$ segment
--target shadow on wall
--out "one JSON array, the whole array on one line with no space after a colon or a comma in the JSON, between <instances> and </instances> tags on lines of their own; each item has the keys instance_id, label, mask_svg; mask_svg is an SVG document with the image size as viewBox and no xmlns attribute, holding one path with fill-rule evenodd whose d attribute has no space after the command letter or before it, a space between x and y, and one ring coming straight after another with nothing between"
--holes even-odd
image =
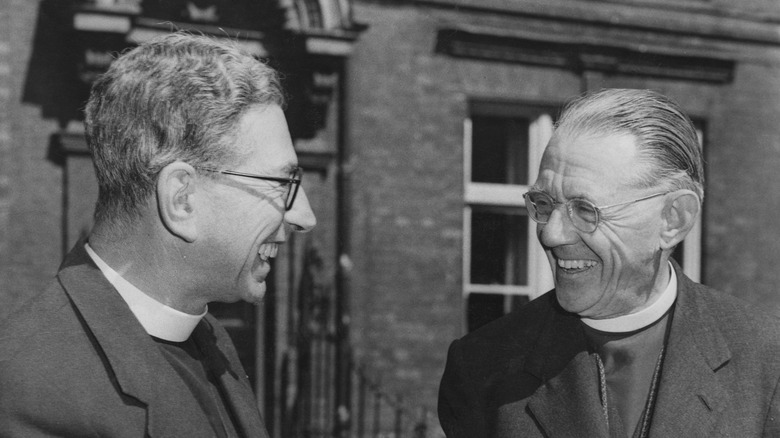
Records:
<instances>
[{"instance_id":1,"label":"shadow on wall","mask_svg":"<svg viewBox=\"0 0 780 438\"><path fill-rule=\"evenodd\" d=\"M77 35L72 27L72 11L62 0L43 0L40 5L33 41L32 50L22 96L22 102L40 106L43 118L56 119L59 123L61 128L65 128L70 120L83 120L83 106L88 96L89 84L79 80L80 46Z\"/></svg>"}]
</instances>

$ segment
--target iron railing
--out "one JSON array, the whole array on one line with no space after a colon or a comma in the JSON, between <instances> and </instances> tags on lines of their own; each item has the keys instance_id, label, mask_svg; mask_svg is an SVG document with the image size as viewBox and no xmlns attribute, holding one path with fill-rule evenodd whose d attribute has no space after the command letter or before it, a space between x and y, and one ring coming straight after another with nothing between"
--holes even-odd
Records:
<instances>
[{"instance_id":1,"label":"iron railing","mask_svg":"<svg viewBox=\"0 0 780 438\"><path fill-rule=\"evenodd\" d=\"M371 379L363 366L355 367L353 386L353 420L351 426L351 434L347 435L352 438L426 438L433 437L431 411L424 407L420 407L415 410L408 406L400 394L392 394L385 391L378 379Z\"/></svg>"},{"instance_id":2,"label":"iron railing","mask_svg":"<svg viewBox=\"0 0 780 438\"><path fill-rule=\"evenodd\" d=\"M285 354L281 420L281 436L285 438L430 438L439 437L437 423L430 409L423 407L413 407L401 395L388 392L377 375L356 360L348 339L337 332L334 289L322 276L322 261L314 248L309 246L304 259L303 270L293 320L296 321L293 339ZM349 369L337 369L339 363ZM348 387L337 388L337 382ZM343 355L339 362L338 355Z\"/></svg>"}]
</instances>

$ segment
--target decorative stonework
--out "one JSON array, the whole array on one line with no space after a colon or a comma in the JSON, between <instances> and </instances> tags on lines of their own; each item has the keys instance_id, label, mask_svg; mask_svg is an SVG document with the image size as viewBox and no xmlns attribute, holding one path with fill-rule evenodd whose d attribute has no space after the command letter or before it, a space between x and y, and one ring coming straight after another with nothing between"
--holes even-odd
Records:
<instances>
[{"instance_id":1,"label":"decorative stonework","mask_svg":"<svg viewBox=\"0 0 780 438\"><path fill-rule=\"evenodd\" d=\"M623 47L615 45L563 42L509 36L492 33L479 33L466 30L450 28L439 30L436 51L455 57L545 66L570 70L579 74L588 71L610 74L634 75L717 83L726 83L731 82L736 61L699 56L688 56L664 53L646 48Z\"/></svg>"}]
</instances>

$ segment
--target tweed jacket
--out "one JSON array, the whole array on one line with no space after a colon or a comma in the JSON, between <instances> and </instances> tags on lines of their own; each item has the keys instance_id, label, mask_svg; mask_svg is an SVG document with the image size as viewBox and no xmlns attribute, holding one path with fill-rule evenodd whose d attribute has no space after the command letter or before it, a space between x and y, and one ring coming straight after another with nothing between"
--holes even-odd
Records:
<instances>
[{"instance_id":1,"label":"tweed jacket","mask_svg":"<svg viewBox=\"0 0 780 438\"><path fill-rule=\"evenodd\" d=\"M55 280L48 288L30 299L0 325L0 437L214 437L215 433L199 404L183 381L136 319L127 305L85 252L82 242L65 259ZM207 315L198 325L192 335L212 365L222 370L219 380L240 436L267 437L253 393L233 345L225 331L212 315Z\"/></svg>"},{"instance_id":2,"label":"tweed jacket","mask_svg":"<svg viewBox=\"0 0 780 438\"><path fill-rule=\"evenodd\" d=\"M520 309L451 343L439 393L439 419L448 438L529 437L609 437L600 401L596 363L588 354L584 332L577 316L564 311L557 305L554 289ZM780 319L763 313L732 297L694 282L683 275L678 265L674 264L678 277L678 293L650 431L650 437L780 437Z\"/></svg>"}]
</instances>

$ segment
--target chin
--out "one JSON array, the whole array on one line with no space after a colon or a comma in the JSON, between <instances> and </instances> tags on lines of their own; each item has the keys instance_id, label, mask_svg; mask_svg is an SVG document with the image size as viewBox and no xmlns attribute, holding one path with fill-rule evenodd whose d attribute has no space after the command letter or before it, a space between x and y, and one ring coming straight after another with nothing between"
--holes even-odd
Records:
<instances>
[{"instance_id":1,"label":"chin","mask_svg":"<svg viewBox=\"0 0 780 438\"><path fill-rule=\"evenodd\" d=\"M581 315L581 313L586 311L591 306L589 306L577 298L582 298L582 292L578 290L576 291L567 291L556 288L556 298L558 303L565 311L576 314Z\"/></svg>"},{"instance_id":2,"label":"chin","mask_svg":"<svg viewBox=\"0 0 780 438\"><path fill-rule=\"evenodd\" d=\"M263 301L266 291L266 283L264 282L259 283L253 282L244 292L242 295L242 300L252 304L259 304Z\"/></svg>"}]
</instances>

